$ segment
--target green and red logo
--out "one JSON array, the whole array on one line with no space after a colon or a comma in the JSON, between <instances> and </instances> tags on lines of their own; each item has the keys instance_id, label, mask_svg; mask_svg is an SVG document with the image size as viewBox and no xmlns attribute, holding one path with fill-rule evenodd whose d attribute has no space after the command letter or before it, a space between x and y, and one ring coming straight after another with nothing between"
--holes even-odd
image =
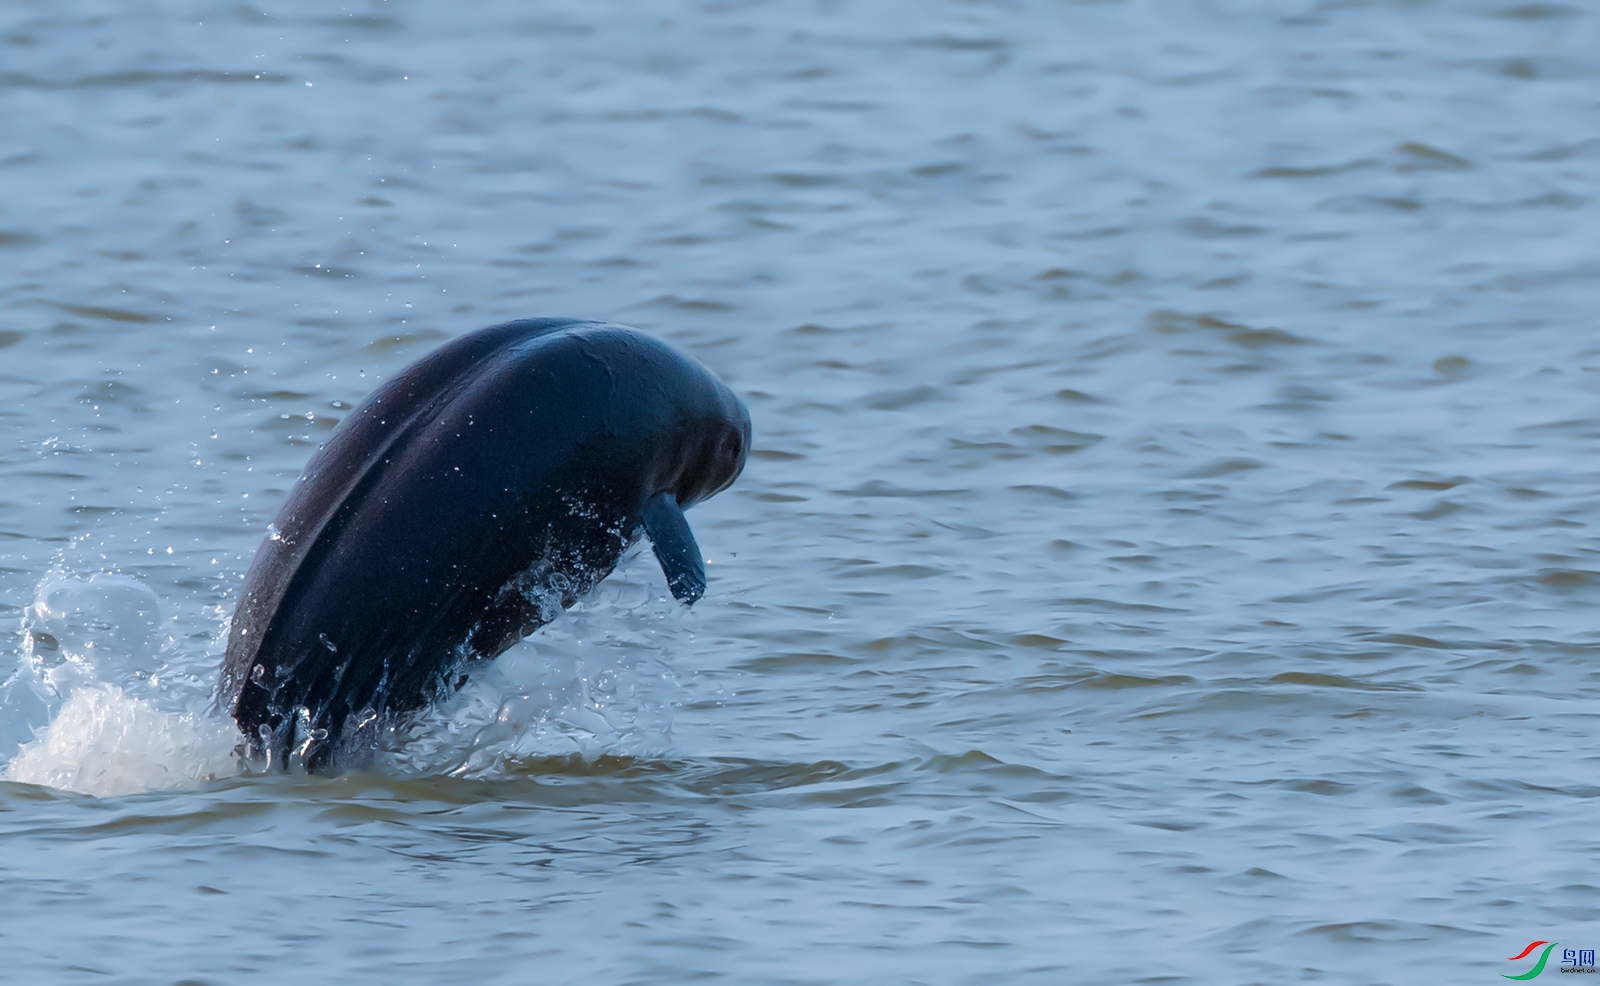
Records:
<instances>
[{"instance_id":1,"label":"green and red logo","mask_svg":"<svg viewBox=\"0 0 1600 986\"><path fill-rule=\"evenodd\" d=\"M1518 954L1509 958L1508 961L1519 961L1525 959L1537 949L1543 948L1537 960L1531 969L1521 974L1502 974L1503 978L1520 981L1533 979L1543 973L1551 953L1558 943L1540 940L1532 942ZM1597 974L1596 950L1591 948L1575 949L1568 948L1563 950L1559 973L1570 973Z\"/></svg>"},{"instance_id":2,"label":"green and red logo","mask_svg":"<svg viewBox=\"0 0 1600 986\"><path fill-rule=\"evenodd\" d=\"M1527 972L1518 975L1502 974L1503 978L1515 980L1530 980L1541 974L1544 970L1551 951L1555 948L1558 942L1549 942L1540 940L1532 942L1517 955L1509 957L1508 961L1518 961L1525 958L1536 949L1543 946L1543 950L1533 968Z\"/></svg>"}]
</instances>

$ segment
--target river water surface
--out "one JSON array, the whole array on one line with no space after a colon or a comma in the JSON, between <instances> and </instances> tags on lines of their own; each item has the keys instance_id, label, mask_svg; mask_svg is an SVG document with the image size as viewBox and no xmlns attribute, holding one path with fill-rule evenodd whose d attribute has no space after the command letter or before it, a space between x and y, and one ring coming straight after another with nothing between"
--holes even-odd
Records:
<instances>
[{"instance_id":1,"label":"river water surface","mask_svg":"<svg viewBox=\"0 0 1600 986\"><path fill-rule=\"evenodd\" d=\"M1546 2L558 2L10 2L0 7L0 892L0 962L16 982L819 983L1486 983L1532 967L1505 959L1538 938L1586 949L1600 943L1595 728L1600 642L1600 7ZM750 405L757 447L739 484L689 514L710 563L710 592L690 613L673 604L646 550L565 618L507 654L448 703L390 735L374 772L338 778L240 776L231 723L209 712L225 626L250 557L308 454L373 386L449 337L505 319L546 315L609 318L660 335L715 369Z\"/></svg>"}]
</instances>

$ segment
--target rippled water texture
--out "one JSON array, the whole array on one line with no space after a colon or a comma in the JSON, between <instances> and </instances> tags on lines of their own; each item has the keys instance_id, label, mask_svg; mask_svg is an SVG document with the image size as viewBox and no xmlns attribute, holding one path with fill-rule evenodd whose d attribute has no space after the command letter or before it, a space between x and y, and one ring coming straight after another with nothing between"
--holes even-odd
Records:
<instances>
[{"instance_id":1,"label":"rippled water texture","mask_svg":"<svg viewBox=\"0 0 1600 986\"><path fill-rule=\"evenodd\" d=\"M1599 942L1595 831L1600 388L1600 8L1575 2L1285 2L349 3L11 2L0 7L0 597L7 630L0 659L0 950L8 976L25 982L193 982L1064 983L1494 982L1527 941ZM238 777L210 702L223 627L251 554L307 455L375 384L450 336L511 317L608 317L668 338L719 372L750 403L758 446L740 483L689 515L711 563L709 595L688 615L669 602L649 556L389 745L379 773L334 779Z\"/></svg>"}]
</instances>

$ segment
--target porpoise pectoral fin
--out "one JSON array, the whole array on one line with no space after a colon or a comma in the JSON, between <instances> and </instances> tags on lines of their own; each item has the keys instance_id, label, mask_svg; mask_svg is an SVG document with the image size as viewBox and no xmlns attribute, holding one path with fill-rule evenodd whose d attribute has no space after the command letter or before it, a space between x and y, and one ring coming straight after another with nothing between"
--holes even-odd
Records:
<instances>
[{"instance_id":1,"label":"porpoise pectoral fin","mask_svg":"<svg viewBox=\"0 0 1600 986\"><path fill-rule=\"evenodd\" d=\"M661 493L650 499L644 509L642 519L645 530L675 598L690 606L705 593L706 577L701 553L676 498L671 493Z\"/></svg>"}]
</instances>

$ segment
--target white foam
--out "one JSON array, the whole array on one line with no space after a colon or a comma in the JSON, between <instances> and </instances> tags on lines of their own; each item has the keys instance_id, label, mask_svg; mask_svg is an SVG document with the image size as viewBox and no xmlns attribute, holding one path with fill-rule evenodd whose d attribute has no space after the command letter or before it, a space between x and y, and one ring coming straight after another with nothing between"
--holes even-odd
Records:
<instances>
[{"instance_id":1,"label":"white foam","mask_svg":"<svg viewBox=\"0 0 1600 986\"><path fill-rule=\"evenodd\" d=\"M51 722L5 766L5 779L105 797L166 788L192 786L213 777L236 773L238 769L233 752L239 737L232 721L202 714L165 712L147 700L131 696L115 685L99 683L76 687Z\"/></svg>"}]
</instances>

